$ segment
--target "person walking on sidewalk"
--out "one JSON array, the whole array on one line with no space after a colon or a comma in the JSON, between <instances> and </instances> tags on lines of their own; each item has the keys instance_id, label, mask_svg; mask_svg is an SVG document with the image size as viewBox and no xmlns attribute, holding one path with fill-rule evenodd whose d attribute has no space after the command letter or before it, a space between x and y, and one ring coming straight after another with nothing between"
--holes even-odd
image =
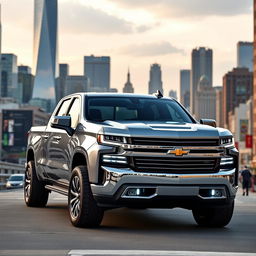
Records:
<instances>
[{"instance_id":1,"label":"person walking on sidewalk","mask_svg":"<svg viewBox=\"0 0 256 256\"><path fill-rule=\"evenodd\" d=\"M245 196L245 193L247 197L249 195L249 191L250 183L252 175L250 171L247 166L244 166L244 170L242 170L241 175L242 180L243 196Z\"/></svg>"}]
</instances>

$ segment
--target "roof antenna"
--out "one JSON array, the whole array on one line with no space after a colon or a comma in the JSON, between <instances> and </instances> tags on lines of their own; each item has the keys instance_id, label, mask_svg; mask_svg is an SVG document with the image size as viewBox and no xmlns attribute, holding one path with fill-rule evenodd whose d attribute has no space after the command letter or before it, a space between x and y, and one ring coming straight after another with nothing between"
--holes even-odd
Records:
<instances>
[{"instance_id":1,"label":"roof antenna","mask_svg":"<svg viewBox=\"0 0 256 256\"><path fill-rule=\"evenodd\" d=\"M163 97L163 95L160 90L156 90L158 91L154 94L158 99Z\"/></svg>"}]
</instances>

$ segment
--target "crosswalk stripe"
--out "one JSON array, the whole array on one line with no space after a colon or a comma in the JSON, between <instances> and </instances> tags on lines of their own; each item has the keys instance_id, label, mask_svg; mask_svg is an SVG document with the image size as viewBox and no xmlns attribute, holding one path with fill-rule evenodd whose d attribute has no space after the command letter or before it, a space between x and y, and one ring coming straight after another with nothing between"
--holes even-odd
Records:
<instances>
[{"instance_id":1,"label":"crosswalk stripe","mask_svg":"<svg viewBox=\"0 0 256 256\"><path fill-rule=\"evenodd\" d=\"M256 256L256 253L248 253L240 252L242 253L234 252L216 252L194 251L166 251L146 250L71 250L68 255L71 256L92 256L90 255L97 256L103 255L108 256L139 256L146 256L150 255L159 256L196 256L200 255L205 256Z\"/></svg>"}]
</instances>

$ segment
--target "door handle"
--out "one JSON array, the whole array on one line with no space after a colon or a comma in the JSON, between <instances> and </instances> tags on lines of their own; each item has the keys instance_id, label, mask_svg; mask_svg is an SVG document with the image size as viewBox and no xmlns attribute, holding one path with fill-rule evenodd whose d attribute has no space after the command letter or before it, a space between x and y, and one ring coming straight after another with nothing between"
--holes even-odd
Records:
<instances>
[{"instance_id":1,"label":"door handle","mask_svg":"<svg viewBox=\"0 0 256 256\"><path fill-rule=\"evenodd\" d=\"M47 135L42 135L42 138L47 139L48 139L49 136Z\"/></svg>"},{"instance_id":2,"label":"door handle","mask_svg":"<svg viewBox=\"0 0 256 256\"><path fill-rule=\"evenodd\" d=\"M61 136L53 136L53 139L58 140L62 139L61 138Z\"/></svg>"}]
</instances>

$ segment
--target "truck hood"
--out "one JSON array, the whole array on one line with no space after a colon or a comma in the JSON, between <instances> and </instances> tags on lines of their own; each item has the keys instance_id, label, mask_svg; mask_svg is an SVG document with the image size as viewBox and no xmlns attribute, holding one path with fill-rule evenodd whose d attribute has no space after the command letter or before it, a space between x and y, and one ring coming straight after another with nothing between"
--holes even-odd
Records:
<instances>
[{"instance_id":1,"label":"truck hood","mask_svg":"<svg viewBox=\"0 0 256 256\"><path fill-rule=\"evenodd\" d=\"M230 136L232 135L228 130L220 128L215 128L207 125L187 123L160 122L152 122L147 121L143 122L135 122L121 121L117 122L113 121L104 121L103 124L103 128L102 130L104 134L109 134L122 136L135 137L163 137L180 138L184 139L193 137L194 138L208 138L217 139L221 136Z\"/></svg>"}]
</instances>

